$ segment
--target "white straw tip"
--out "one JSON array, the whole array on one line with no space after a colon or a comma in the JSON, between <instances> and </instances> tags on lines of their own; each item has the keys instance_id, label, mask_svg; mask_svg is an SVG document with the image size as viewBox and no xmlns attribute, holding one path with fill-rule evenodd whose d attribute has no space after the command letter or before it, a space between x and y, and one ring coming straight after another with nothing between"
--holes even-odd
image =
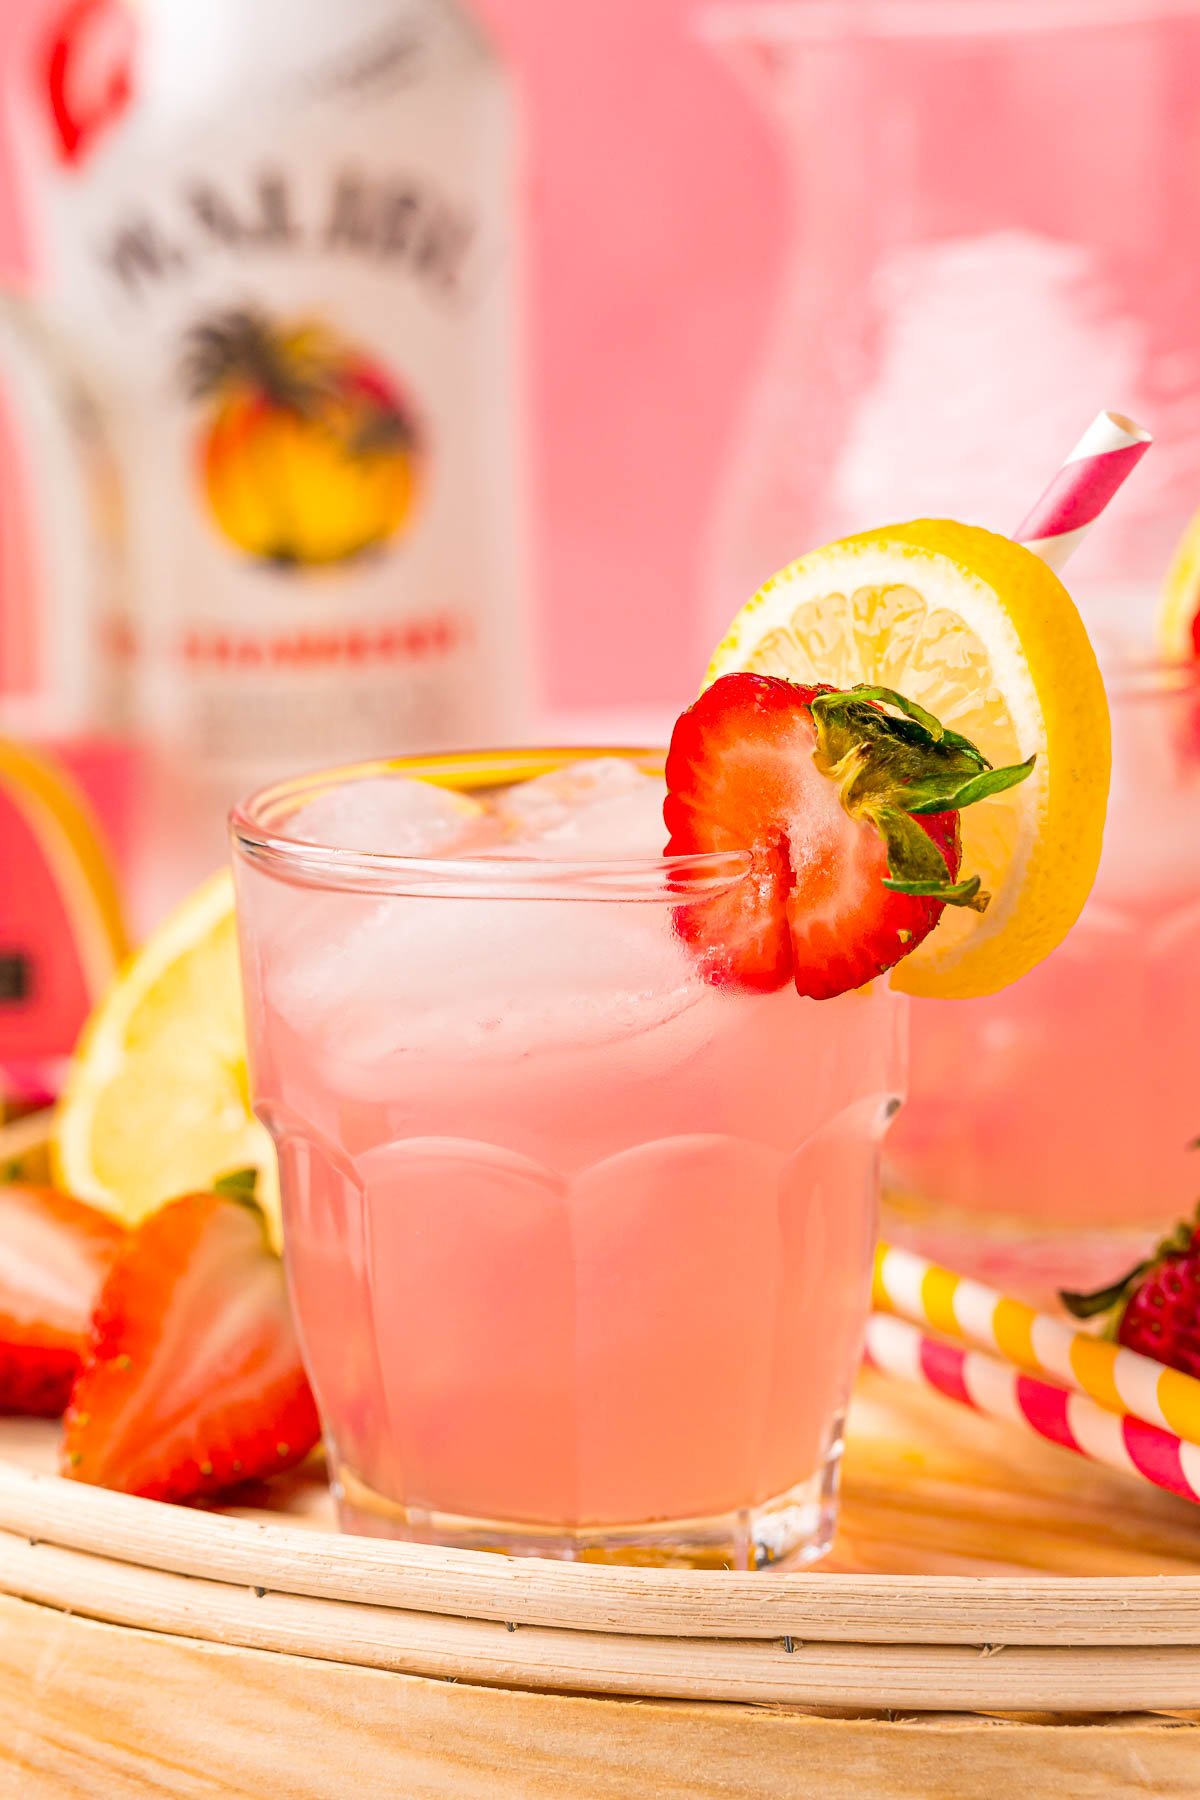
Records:
<instances>
[{"instance_id":1,"label":"white straw tip","mask_svg":"<svg viewBox=\"0 0 1200 1800\"><path fill-rule=\"evenodd\" d=\"M1116 411L1106 410L1097 414L1067 458L1065 466L1079 461L1108 455L1115 451L1137 450L1140 458L1153 442L1152 434L1129 416Z\"/></svg>"},{"instance_id":2,"label":"white straw tip","mask_svg":"<svg viewBox=\"0 0 1200 1800\"><path fill-rule=\"evenodd\" d=\"M1107 410L1100 415L1100 420L1107 421L1132 442L1148 444L1153 442L1153 434L1135 421L1130 416L1114 410Z\"/></svg>"}]
</instances>

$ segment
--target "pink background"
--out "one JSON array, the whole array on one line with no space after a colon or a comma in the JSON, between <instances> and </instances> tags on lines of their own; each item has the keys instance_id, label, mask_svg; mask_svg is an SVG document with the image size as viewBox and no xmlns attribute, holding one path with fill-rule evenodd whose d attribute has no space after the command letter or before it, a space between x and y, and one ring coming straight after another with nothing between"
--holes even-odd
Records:
<instances>
[{"instance_id":1,"label":"pink background","mask_svg":"<svg viewBox=\"0 0 1200 1800\"><path fill-rule=\"evenodd\" d=\"M767 135L737 84L691 34L697 0L476 0L507 50L525 99L529 155L530 342L536 453L537 605L544 697L553 707L681 701L699 674L695 609L703 575L704 531L778 271L782 182ZM0 159L0 264L9 278L21 267L20 235L10 169ZM0 0L0 58L47 12L47 0Z\"/></svg>"}]
</instances>

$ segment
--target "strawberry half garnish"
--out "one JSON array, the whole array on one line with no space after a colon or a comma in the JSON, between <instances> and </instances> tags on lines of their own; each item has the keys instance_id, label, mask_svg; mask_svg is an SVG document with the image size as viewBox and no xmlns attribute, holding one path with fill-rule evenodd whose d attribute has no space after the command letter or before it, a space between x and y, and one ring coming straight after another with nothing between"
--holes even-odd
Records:
<instances>
[{"instance_id":1,"label":"strawberry half garnish","mask_svg":"<svg viewBox=\"0 0 1200 1800\"><path fill-rule=\"evenodd\" d=\"M96 1297L126 1234L118 1224L73 1196L45 1187L16 1183L0 1186L0 1411L50 1417L62 1413L77 1375Z\"/></svg>"},{"instance_id":2,"label":"strawberry half garnish","mask_svg":"<svg viewBox=\"0 0 1200 1800\"><path fill-rule=\"evenodd\" d=\"M1110 1286L1088 1293L1060 1291L1059 1299L1073 1316L1082 1319L1105 1317L1105 1335L1120 1345L1200 1379L1200 1208L1194 1218L1181 1222L1172 1234L1160 1243L1153 1255Z\"/></svg>"},{"instance_id":3,"label":"strawberry half garnish","mask_svg":"<svg viewBox=\"0 0 1200 1800\"><path fill-rule=\"evenodd\" d=\"M61 1468L70 1478L162 1500L181 1500L215 1493L248 1480L277 1472L299 1462L317 1442L320 1425L293 1331L282 1264L268 1244L263 1217L253 1200L229 1184L224 1191L189 1195L166 1205L131 1233L100 1294L84 1359L65 1419Z\"/></svg>"},{"instance_id":4,"label":"strawberry half garnish","mask_svg":"<svg viewBox=\"0 0 1200 1800\"><path fill-rule=\"evenodd\" d=\"M753 862L745 878L721 892L678 907L676 928L697 953L706 976L716 983L769 992L792 979L801 995L823 1000L863 985L912 952L936 925L946 904L986 907L977 877L959 880L958 810L1026 777L1033 762L994 771L974 746L892 690L808 687L747 671L717 679L675 725L666 766L668 855L747 850Z\"/></svg>"}]
</instances>

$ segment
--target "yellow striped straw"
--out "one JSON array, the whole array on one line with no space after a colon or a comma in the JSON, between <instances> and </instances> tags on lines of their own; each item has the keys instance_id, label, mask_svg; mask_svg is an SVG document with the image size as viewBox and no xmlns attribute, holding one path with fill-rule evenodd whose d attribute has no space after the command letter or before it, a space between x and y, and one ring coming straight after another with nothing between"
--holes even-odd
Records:
<instances>
[{"instance_id":1,"label":"yellow striped straw","mask_svg":"<svg viewBox=\"0 0 1200 1800\"><path fill-rule=\"evenodd\" d=\"M875 1253L873 1303L877 1310L891 1312L946 1336L996 1352L1008 1362L1031 1374L1044 1374L1093 1399L1109 1412L1129 1414L1174 1433L1192 1445L1200 1445L1200 1381L1109 1341L1096 1338L1059 1319L906 1250L881 1242Z\"/></svg>"}]
</instances>

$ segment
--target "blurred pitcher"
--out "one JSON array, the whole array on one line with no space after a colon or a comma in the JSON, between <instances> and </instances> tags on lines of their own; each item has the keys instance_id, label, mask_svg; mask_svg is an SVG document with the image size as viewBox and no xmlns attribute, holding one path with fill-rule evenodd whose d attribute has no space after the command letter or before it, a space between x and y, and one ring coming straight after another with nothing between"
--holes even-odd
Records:
<instances>
[{"instance_id":1,"label":"blurred pitcher","mask_svg":"<svg viewBox=\"0 0 1200 1800\"><path fill-rule=\"evenodd\" d=\"M1144 632L1151 594L1200 491L1200 281L1193 249L1200 223L1200 4L1186 0L788 0L710 9L703 26L768 113L789 163L793 204L790 265L718 521L707 641L713 641L747 593L800 550L888 519L943 514L1010 531L1098 404L1118 405L1153 424L1159 448L1137 485L1072 563L1071 583L1091 621Z\"/></svg>"}]
</instances>

